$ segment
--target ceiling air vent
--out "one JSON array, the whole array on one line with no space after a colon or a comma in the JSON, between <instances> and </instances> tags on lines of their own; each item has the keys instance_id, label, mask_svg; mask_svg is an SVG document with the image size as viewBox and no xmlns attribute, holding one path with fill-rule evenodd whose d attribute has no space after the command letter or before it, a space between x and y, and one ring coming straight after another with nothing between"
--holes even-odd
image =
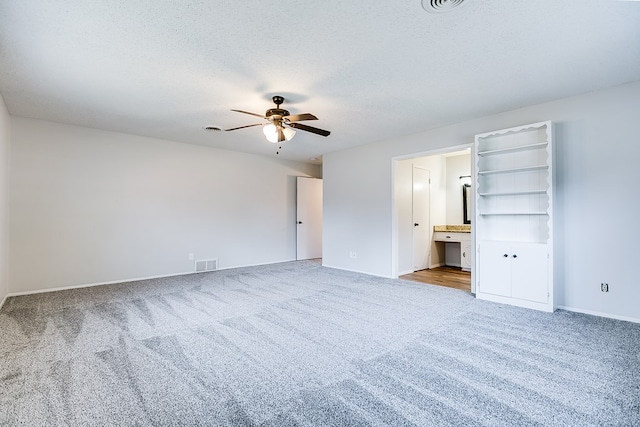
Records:
<instances>
[{"instance_id":1,"label":"ceiling air vent","mask_svg":"<svg viewBox=\"0 0 640 427\"><path fill-rule=\"evenodd\" d=\"M465 0L422 0L422 7L428 12L437 13L441 13L448 12L459 6L464 3Z\"/></svg>"}]
</instances>

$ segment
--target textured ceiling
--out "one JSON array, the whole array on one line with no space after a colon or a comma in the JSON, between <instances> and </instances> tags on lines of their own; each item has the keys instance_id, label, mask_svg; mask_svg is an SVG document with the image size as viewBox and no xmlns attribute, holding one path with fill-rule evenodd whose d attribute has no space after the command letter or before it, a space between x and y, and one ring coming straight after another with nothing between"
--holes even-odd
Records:
<instances>
[{"instance_id":1,"label":"textured ceiling","mask_svg":"<svg viewBox=\"0 0 640 427\"><path fill-rule=\"evenodd\" d=\"M159 138L274 156L276 146L265 141L259 127L224 133L202 131L205 124L228 128L257 122L253 117L228 111L232 108L262 113L273 106L271 96L279 93L286 98L284 106L292 113L312 112L320 120L306 123L333 131L328 138L300 132L293 141L284 144L280 157L304 161L340 149L422 131L484 115L509 110L640 79L640 2L604 0L468 0L458 9L442 14L426 13L418 0L400 2L382 1L354 2L327 0L322 2L233 0L135 0L1 0L0 5L0 90L11 114Z\"/></svg>"}]
</instances>

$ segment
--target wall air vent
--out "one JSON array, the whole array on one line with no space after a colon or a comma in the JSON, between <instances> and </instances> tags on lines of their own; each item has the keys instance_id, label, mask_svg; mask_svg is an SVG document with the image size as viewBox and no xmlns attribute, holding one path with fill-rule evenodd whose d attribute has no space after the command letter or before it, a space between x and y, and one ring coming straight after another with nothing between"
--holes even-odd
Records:
<instances>
[{"instance_id":1,"label":"wall air vent","mask_svg":"<svg viewBox=\"0 0 640 427\"><path fill-rule=\"evenodd\" d=\"M212 259L214 260L199 260L195 261L195 272L198 273L212 271L217 270L217 259Z\"/></svg>"},{"instance_id":2,"label":"wall air vent","mask_svg":"<svg viewBox=\"0 0 640 427\"><path fill-rule=\"evenodd\" d=\"M427 12L436 13L441 13L448 12L459 6L464 3L465 0L422 0L422 6Z\"/></svg>"}]
</instances>

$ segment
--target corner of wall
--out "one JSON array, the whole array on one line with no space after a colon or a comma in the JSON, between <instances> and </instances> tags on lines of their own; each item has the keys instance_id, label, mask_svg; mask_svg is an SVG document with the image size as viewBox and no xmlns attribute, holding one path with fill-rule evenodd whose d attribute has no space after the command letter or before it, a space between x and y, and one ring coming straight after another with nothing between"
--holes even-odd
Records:
<instances>
[{"instance_id":1,"label":"corner of wall","mask_svg":"<svg viewBox=\"0 0 640 427\"><path fill-rule=\"evenodd\" d=\"M0 309L1 309L9 293L8 284L8 229L8 209L9 211L8 200L9 151L10 143L10 119L8 110L1 93L0 95Z\"/></svg>"}]
</instances>

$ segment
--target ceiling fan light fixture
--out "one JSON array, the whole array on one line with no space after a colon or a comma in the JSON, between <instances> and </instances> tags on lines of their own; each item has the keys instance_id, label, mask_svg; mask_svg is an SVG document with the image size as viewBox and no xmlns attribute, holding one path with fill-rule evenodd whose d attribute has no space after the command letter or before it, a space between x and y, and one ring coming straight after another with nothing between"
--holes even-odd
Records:
<instances>
[{"instance_id":1,"label":"ceiling fan light fixture","mask_svg":"<svg viewBox=\"0 0 640 427\"><path fill-rule=\"evenodd\" d=\"M207 130L214 131L218 130L231 131L257 126L261 126L264 135L267 140L272 143L279 143L292 140L299 130L326 137L330 135L330 131L307 125L299 122L314 120L319 120L316 116L310 113L290 114L287 110L280 108L285 99L281 96L274 96L272 101L276 104L276 108L272 108L267 110L264 115L236 109L230 110L267 120L267 123L257 123L240 126L227 129L223 129L211 126L206 128Z\"/></svg>"},{"instance_id":2,"label":"ceiling fan light fixture","mask_svg":"<svg viewBox=\"0 0 640 427\"><path fill-rule=\"evenodd\" d=\"M265 136L268 141L272 143L277 143L278 141L278 134L277 130L276 125L272 123L269 123L264 125L262 129Z\"/></svg>"},{"instance_id":3,"label":"ceiling fan light fixture","mask_svg":"<svg viewBox=\"0 0 640 427\"><path fill-rule=\"evenodd\" d=\"M293 139L296 134L296 130L295 132L293 129L286 127L283 126L282 129L286 141L289 141Z\"/></svg>"}]
</instances>

